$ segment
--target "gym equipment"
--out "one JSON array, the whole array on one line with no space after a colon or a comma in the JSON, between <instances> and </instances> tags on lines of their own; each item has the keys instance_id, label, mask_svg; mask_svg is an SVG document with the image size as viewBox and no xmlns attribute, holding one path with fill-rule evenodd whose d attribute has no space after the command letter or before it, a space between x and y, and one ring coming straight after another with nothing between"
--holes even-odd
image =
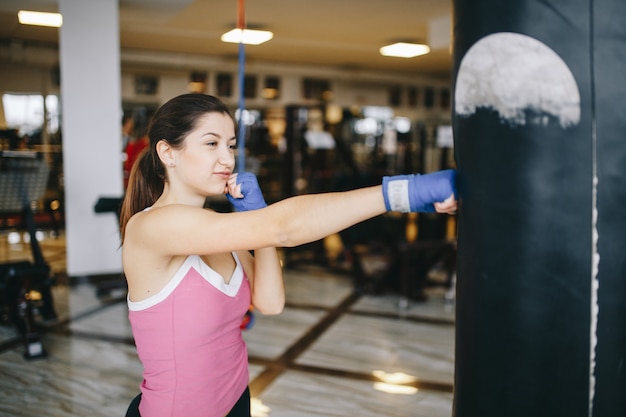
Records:
<instances>
[{"instance_id":1,"label":"gym equipment","mask_svg":"<svg viewBox=\"0 0 626 417\"><path fill-rule=\"evenodd\" d=\"M117 290L121 290L125 293L127 290L127 285L125 277L123 273L111 279L106 279L95 282L96 292L96 296L100 299L108 297ZM120 212L123 199L123 197L111 197L103 196L98 198L94 207L94 213L112 213L115 215L119 225Z\"/></svg>"},{"instance_id":2,"label":"gym equipment","mask_svg":"<svg viewBox=\"0 0 626 417\"><path fill-rule=\"evenodd\" d=\"M453 123L460 195L456 305L456 360L453 416L614 417L626 416L626 276L626 215L626 147L623 142L626 120L621 109L626 93L623 77L626 60L626 3L621 0L534 1L526 0L454 0Z\"/></svg>"},{"instance_id":3,"label":"gym equipment","mask_svg":"<svg viewBox=\"0 0 626 417\"><path fill-rule=\"evenodd\" d=\"M46 187L50 169L40 153L19 151L1 151L0 159L0 212L7 214L19 213L30 238L30 244L33 261L22 261L8 262L0 264L0 305L4 314L16 327L24 342L25 350L23 355L27 359L45 358L46 354L34 317L39 313L44 320L55 320L57 315L54 309L51 288L53 281L49 266L44 258L36 236L36 226L31 205L42 199Z\"/></svg>"}]
</instances>

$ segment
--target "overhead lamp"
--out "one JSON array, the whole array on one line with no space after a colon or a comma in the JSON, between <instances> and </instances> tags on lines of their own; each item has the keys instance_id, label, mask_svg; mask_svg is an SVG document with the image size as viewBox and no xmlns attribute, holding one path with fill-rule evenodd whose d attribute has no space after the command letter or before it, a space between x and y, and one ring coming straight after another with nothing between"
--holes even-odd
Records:
<instances>
[{"instance_id":1,"label":"overhead lamp","mask_svg":"<svg viewBox=\"0 0 626 417\"><path fill-rule=\"evenodd\" d=\"M21 24L30 25L42 26L55 27L61 27L63 22L62 15L58 13L39 12L33 11L20 10L18 13L18 20Z\"/></svg>"},{"instance_id":2,"label":"overhead lamp","mask_svg":"<svg viewBox=\"0 0 626 417\"><path fill-rule=\"evenodd\" d=\"M237 43L241 43L253 45L258 45L262 43L266 42L273 38L273 33L269 31L248 29L243 29L237 28L225 33L221 37L222 42Z\"/></svg>"},{"instance_id":3,"label":"overhead lamp","mask_svg":"<svg viewBox=\"0 0 626 417\"><path fill-rule=\"evenodd\" d=\"M430 49L427 45L423 44L419 44L402 42L398 42L393 44L385 46L380 48L381 55L385 56L407 58L411 58L429 53Z\"/></svg>"}]
</instances>

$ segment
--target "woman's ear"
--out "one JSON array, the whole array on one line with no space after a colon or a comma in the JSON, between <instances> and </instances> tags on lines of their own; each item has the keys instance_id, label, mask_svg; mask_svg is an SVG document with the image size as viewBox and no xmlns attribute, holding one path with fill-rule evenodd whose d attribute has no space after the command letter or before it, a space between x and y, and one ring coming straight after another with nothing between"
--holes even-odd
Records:
<instances>
[{"instance_id":1,"label":"woman's ear","mask_svg":"<svg viewBox=\"0 0 626 417\"><path fill-rule=\"evenodd\" d=\"M162 139L162 140L158 141L156 145L156 150L162 163L166 166L174 166L175 162L174 153L172 148L166 140Z\"/></svg>"}]
</instances>

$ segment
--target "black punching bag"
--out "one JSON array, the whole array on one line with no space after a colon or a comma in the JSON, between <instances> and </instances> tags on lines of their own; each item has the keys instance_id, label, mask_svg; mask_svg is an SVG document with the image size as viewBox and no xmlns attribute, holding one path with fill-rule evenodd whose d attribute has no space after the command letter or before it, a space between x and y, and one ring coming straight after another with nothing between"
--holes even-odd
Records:
<instances>
[{"instance_id":1,"label":"black punching bag","mask_svg":"<svg viewBox=\"0 0 626 417\"><path fill-rule=\"evenodd\" d=\"M459 183L458 262L454 417L626 417L626 104L626 0L454 0L453 122Z\"/></svg>"}]
</instances>

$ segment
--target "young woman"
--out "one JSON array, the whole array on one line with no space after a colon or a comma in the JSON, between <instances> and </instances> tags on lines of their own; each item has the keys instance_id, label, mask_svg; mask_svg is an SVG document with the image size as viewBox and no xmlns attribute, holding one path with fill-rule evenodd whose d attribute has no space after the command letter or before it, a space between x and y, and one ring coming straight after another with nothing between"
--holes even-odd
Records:
<instances>
[{"instance_id":1,"label":"young woman","mask_svg":"<svg viewBox=\"0 0 626 417\"><path fill-rule=\"evenodd\" d=\"M128 284L129 317L139 357L144 367L141 392L130 405L127 416L160 417L196 417L250 416L247 352L240 330L241 320L251 304L263 314L277 314L282 311L285 299L282 273L275 247L290 247L314 241L390 210L451 212L456 210L454 171L443 171L431 174L385 177L382 185L344 192L297 196L267 206L254 176L247 173L234 174L236 141L234 120L225 105L215 97L199 94L186 94L171 99L153 115L148 134L150 143L133 167L121 214L123 267ZM219 213L203 208L207 196L226 194L236 210L231 213Z\"/></svg>"}]
</instances>

